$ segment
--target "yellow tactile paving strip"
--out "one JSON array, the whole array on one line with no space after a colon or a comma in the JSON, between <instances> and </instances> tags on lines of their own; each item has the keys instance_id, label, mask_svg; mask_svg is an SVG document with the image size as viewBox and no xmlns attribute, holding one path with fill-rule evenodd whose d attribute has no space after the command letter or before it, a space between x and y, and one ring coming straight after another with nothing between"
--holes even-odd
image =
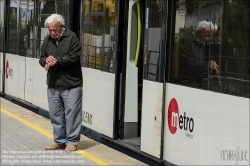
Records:
<instances>
[{"instance_id":1,"label":"yellow tactile paving strip","mask_svg":"<svg viewBox=\"0 0 250 166\"><path fill-rule=\"evenodd\" d=\"M1 112L2 112L9 116L33 129L38 132L49 138L53 140L53 135L39 127L19 117L2 108L1 107ZM110 164L107 163L96 157L92 155L87 152L80 149L77 149L76 153L77 153L83 156L99 165L105 165L109 166Z\"/></svg>"}]
</instances>

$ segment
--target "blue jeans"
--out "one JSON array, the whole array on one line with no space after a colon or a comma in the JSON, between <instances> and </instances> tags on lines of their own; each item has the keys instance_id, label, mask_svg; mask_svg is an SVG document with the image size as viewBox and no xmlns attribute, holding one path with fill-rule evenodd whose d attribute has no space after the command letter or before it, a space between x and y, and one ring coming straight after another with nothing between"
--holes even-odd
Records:
<instances>
[{"instance_id":1,"label":"blue jeans","mask_svg":"<svg viewBox=\"0 0 250 166\"><path fill-rule=\"evenodd\" d=\"M80 140L82 117L82 87L78 87L76 88L64 90L59 90L51 88L47 89L48 102L49 106L49 113L51 122L53 126L53 134L55 143L59 145L66 145L71 144L76 145L78 144Z\"/></svg>"}]
</instances>

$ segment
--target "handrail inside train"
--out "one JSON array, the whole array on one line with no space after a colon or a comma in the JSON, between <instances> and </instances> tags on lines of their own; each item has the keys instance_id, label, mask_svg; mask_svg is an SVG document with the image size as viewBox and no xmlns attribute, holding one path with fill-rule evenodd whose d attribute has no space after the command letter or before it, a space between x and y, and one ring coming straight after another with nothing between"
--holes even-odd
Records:
<instances>
[{"instance_id":1,"label":"handrail inside train","mask_svg":"<svg viewBox=\"0 0 250 166\"><path fill-rule=\"evenodd\" d=\"M137 29L138 27L137 41L136 54L134 64L135 68L136 67L138 63L139 54L141 39L141 21L140 6L140 2L137 2L137 13L138 25Z\"/></svg>"}]
</instances>

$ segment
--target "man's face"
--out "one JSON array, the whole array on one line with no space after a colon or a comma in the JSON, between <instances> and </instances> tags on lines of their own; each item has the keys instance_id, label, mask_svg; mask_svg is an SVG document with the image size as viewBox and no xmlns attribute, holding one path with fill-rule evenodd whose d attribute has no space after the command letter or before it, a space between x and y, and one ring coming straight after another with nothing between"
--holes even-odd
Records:
<instances>
[{"instance_id":1,"label":"man's face","mask_svg":"<svg viewBox=\"0 0 250 166\"><path fill-rule=\"evenodd\" d=\"M203 43L207 41L211 40L211 38L214 33L214 31L209 27L207 28L205 28L201 34L200 42L201 41Z\"/></svg>"},{"instance_id":2,"label":"man's face","mask_svg":"<svg viewBox=\"0 0 250 166\"><path fill-rule=\"evenodd\" d=\"M60 37L62 30L62 26L61 26L55 21L47 25L48 27L49 33L52 38L57 39Z\"/></svg>"}]
</instances>

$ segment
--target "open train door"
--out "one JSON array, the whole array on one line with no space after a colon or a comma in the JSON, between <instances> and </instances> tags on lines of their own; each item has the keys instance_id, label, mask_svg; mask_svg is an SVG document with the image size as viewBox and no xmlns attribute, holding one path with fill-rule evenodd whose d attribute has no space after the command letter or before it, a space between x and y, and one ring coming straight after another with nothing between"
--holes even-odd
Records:
<instances>
[{"instance_id":1,"label":"open train door","mask_svg":"<svg viewBox=\"0 0 250 166\"><path fill-rule=\"evenodd\" d=\"M165 44L165 20L166 15L164 14L165 10L163 2L164 4L167 1L159 0L147 0L145 6L144 44L143 71L143 82L142 95L141 132L141 151L145 152L149 154L158 158L162 158L162 154L163 120L163 116L164 86L163 84L165 75Z\"/></svg>"},{"instance_id":2,"label":"open train door","mask_svg":"<svg viewBox=\"0 0 250 166\"><path fill-rule=\"evenodd\" d=\"M121 141L125 144L129 146L151 155L156 159L162 159L162 140L163 115L162 111L164 98L163 99L165 68L164 70L165 56L165 26L164 22L163 5L164 1L154 0L148 0L144 1L136 0L129 1L128 20L126 66L126 79L124 113L123 136Z\"/></svg>"},{"instance_id":3,"label":"open train door","mask_svg":"<svg viewBox=\"0 0 250 166\"><path fill-rule=\"evenodd\" d=\"M115 97L116 81L120 79L117 78L117 70L116 65L117 59L116 55L117 31L117 1L103 0L81 0L80 21L80 37L82 54L81 59L82 63L83 83L83 109L82 107L83 115L82 114L83 133L89 137L94 137L94 131L110 138L115 138L114 130L115 104Z\"/></svg>"}]
</instances>

